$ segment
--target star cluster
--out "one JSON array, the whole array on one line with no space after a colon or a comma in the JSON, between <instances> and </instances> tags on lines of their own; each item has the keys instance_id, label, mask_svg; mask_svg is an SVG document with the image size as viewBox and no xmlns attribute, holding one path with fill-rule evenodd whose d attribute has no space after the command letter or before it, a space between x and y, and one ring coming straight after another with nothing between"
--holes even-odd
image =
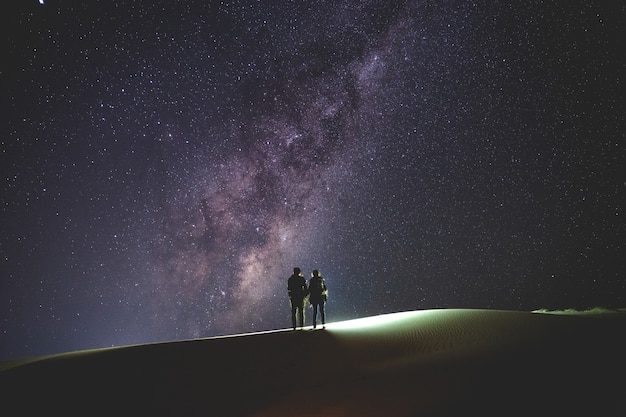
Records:
<instances>
[{"instance_id":1,"label":"star cluster","mask_svg":"<svg viewBox=\"0 0 626 417\"><path fill-rule=\"evenodd\" d=\"M4 134L0 140L1 204L0 359L104 346L191 338L287 327L290 321L285 282L293 267L321 270L331 291L327 311L330 321L410 309L463 307L509 309L623 307L626 288L624 277L624 106L623 87L626 62L619 48L626 6L575 0L559 7L539 1L506 2L338 1L222 1L86 2L22 2L11 18L2 69Z\"/></svg>"}]
</instances>

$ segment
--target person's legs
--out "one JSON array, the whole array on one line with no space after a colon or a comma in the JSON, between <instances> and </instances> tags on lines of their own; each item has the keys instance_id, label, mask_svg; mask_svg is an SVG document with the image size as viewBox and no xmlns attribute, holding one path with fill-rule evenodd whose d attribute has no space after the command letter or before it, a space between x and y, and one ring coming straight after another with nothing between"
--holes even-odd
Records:
<instances>
[{"instance_id":1,"label":"person's legs","mask_svg":"<svg viewBox=\"0 0 626 417\"><path fill-rule=\"evenodd\" d=\"M321 317L322 325L325 326L325 302L322 301L319 305L319 308Z\"/></svg>"},{"instance_id":2,"label":"person's legs","mask_svg":"<svg viewBox=\"0 0 626 417\"><path fill-rule=\"evenodd\" d=\"M296 314L298 307L297 303L293 300L290 300L291 306L291 313L292 323L292 327L295 331L296 327Z\"/></svg>"},{"instance_id":3,"label":"person's legs","mask_svg":"<svg viewBox=\"0 0 626 417\"><path fill-rule=\"evenodd\" d=\"M318 304L316 303L314 303L312 304L313 308L313 328L316 328L316 324L318 309Z\"/></svg>"},{"instance_id":4,"label":"person's legs","mask_svg":"<svg viewBox=\"0 0 626 417\"><path fill-rule=\"evenodd\" d=\"M304 300L302 300L299 304L299 315L300 327L304 327L305 323L304 322Z\"/></svg>"}]
</instances>

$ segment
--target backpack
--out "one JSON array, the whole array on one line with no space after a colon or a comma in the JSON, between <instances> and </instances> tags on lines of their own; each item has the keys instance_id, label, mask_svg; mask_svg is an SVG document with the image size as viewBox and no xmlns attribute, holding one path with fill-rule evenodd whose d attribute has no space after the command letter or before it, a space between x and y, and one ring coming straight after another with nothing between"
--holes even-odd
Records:
<instances>
[{"instance_id":1,"label":"backpack","mask_svg":"<svg viewBox=\"0 0 626 417\"><path fill-rule=\"evenodd\" d=\"M327 297L327 291L323 277L318 277L310 280L309 288L311 296L311 298L315 300L315 299L322 300L326 301Z\"/></svg>"}]
</instances>

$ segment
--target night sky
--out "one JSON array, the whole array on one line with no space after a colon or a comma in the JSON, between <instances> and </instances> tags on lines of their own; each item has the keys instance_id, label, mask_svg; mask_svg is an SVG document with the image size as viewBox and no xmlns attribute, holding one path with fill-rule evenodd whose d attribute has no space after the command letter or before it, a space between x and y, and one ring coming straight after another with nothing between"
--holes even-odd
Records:
<instances>
[{"instance_id":1,"label":"night sky","mask_svg":"<svg viewBox=\"0 0 626 417\"><path fill-rule=\"evenodd\" d=\"M0 359L112 346L287 328L291 322L285 282L296 265L308 276L318 268L329 286L328 319L334 321L397 311L438 308L548 309L626 306L624 92L626 61L622 40L626 8L620 1L444 1L85 1L21 0L3 12L4 41L1 65L3 134L0 138Z\"/></svg>"}]
</instances>

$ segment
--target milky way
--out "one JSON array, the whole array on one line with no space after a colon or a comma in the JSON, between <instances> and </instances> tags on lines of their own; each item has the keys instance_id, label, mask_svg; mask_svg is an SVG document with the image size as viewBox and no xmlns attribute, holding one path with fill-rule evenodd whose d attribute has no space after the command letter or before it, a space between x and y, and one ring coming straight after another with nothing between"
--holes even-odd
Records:
<instances>
[{"instance_id":1,"label":"milky way","mask_svg":"<svg viewBox=\"0 0 626 417\"><path fill-rule=\"evenodd\" d=\"M619 46L626 7L591 1L549 7L541 2L469 2L375 1L225 2L24 2L9 23L8 54L2 65L5 133L0 144L2 181L1 359L87 348L285 328L290 322L285 282L293 267L320 269L329 287L328 317L331 321L397 311L432 308L503 308L507 309L623 307L625 294L624 265L624 109L623 89L625 62Z\"/></svg>"}]
</instances>

